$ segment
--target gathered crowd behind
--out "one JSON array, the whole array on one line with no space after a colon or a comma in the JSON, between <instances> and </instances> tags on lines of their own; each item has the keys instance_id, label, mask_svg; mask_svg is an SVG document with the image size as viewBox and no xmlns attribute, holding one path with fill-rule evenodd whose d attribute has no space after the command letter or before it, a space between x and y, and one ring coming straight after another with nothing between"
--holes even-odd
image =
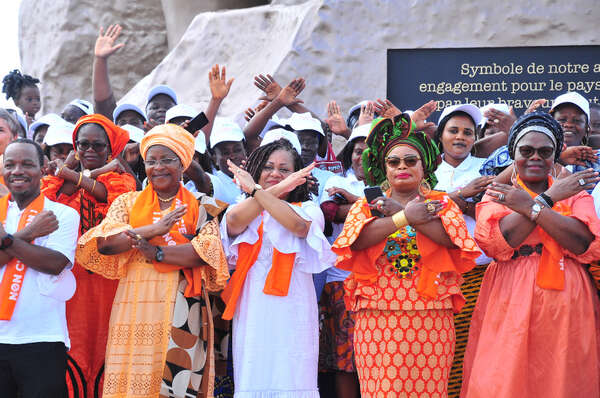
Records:
<instances>
[{"instance_id":1,"label":"gathered crowd behind","mask_svg":"<svg viewBox=\"0 0 600 398\"><path fill-rule=\"evenodd\" d=\"M253 82L262 95L238 106L247 120L244 126L218 115L220 106L239 82L227 77L226 66L214 65L208 74L211 99L204 110L181 102L172 88L160 84L149 91L145 108L116 101L110 83L108 60L119 49L120 25L112 25L98 34L94 50L92 101L76 98L55 113L40 114L42 81L16 70L4 76L2 90L17 108L0 111L0 397L234 397L238 398L397 397L600 397L600 219L600 108L575 91L536 101L519 117L505 104L459 104L444 108L438 120L430 120L437 106L433 100L412 111L381 97L365 100L344 111L331 99L324 118L300 98L311 76L280 82L267 73L256 75ZM335 154L332 136L343 137L344 147Z\"/></svg>"}]
</instances>

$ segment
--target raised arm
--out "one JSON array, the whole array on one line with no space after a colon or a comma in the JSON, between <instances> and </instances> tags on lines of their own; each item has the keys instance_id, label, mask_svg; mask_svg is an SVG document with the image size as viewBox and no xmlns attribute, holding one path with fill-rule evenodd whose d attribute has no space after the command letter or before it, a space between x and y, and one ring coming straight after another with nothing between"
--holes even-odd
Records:
<instances>
[{"instance_id":1,"label":"raised arm","mask_svg":"<svg viewBox=\"0 0 600 398\"><path fill-rule=\"evenodd\" d=\"M208 74L209 84L211 95L210 101L206 111L206 115L209 123L201 129L205 133L206 143L210 142L210 136L215 118L222 102L228 94L235 78L231 78L228 82L226 79L226 68L224 65L221 70L217 63L211 69Z\"/></svg>"},{"instance_id":2,"label":"raised arm","mask_svg":"<svg viewBox=\"0 0 600 398\"><path fill-rule=\"evenodd\" d=\"M109 25L105 33L102 27L100 27L99 35L96 41L94 53L93 76L93 91L94 105L96 112L101 114L112 120L112 113L116 106L116 103L110 83L108 71L108 58L124 46L124 43L114 45L122 30L119 24Z\"/></svg>"}]
</instances>

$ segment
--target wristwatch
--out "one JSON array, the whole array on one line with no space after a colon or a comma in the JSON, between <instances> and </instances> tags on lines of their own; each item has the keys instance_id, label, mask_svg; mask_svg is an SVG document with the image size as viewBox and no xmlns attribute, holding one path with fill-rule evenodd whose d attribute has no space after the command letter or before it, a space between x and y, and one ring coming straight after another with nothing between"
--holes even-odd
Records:
<instances>
[{"instance_id":1,"label":"wristwatch","mask_svg":"<svg viewBox=\"0 0 600 398\"><path fill-rule=\"evenodd\" d=\"M251 194L249 195L252 197L254 197L255 193L259 190L261 190L264 188L261 185L257 184L255 184L254 188Z\"/></svg>"},{"instance_id":2,"label":"wristwatch","mask_svg":"<svg viewBox=\"0 0 600 398\"><path fill-rule=\"evenodd\" d=\"M0 250L4 250L12 246L12 245L14 241L13 235L9 234L7 234L1 239L0 240Z\"/></svg>"},{"instance_id":3,"label":"wristwatch","mask_svg":"<svg viewBox=\"0 0 600 398\"><path fill-rule=\"evenodd\" d=\"M540 204L536 202L531 206L530 220L534 222L536 221L539 215L539 214L544 207Z\"/></svg>"},{"instance_id":4,"label":"wristwatch","mask_svg":"<svg viewBox=\"0 0 600 398\"><path fill-rule=\"evenodd\" d=\"M160 246L156 246L157 252L156 250L155 259L158 262L162 262L164 259L164 253L161 247Z\"/></svg>"},{"instance_id":5,"label":"wristwatch","mask_svg":"<svg viewBox=\"0 0 600 398\"><path fill-rule=\"evenodd\" d=\"M84 169L82 173L84 177L90 178L91 174L91 170L87 169Z\"/></svg>"}]
</instances>

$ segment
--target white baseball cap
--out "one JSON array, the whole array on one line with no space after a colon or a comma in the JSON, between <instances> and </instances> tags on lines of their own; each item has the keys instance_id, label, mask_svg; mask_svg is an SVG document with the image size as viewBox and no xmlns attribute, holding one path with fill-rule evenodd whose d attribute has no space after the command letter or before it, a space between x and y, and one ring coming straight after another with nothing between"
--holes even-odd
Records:
<instances>
[{"instance_id":1,"label":"white baseball cap","mask_svg":"<svg viewBox=\"0 0 600 398\"><path fill-rule=\"evenodd\" d=\"M260 134L260 137L263 138L267 132L275 127L284 127L286 122L287 122L287 119L277 117L277 115L273 115L267 122Z\"/></svg>"},{"instance_id":2,"label":"white baseball cap","mask_svg":"<svg viewBox=\"0 0 600 398\"><path fill-rule=\"evenodd\" d=\"M479 108L474 105L470 104L459 104L451 106L445 108L440 116L437 124L439 125L442 120L447 116L452 113L461 111L467 113L473 120L477 127L481 122L482 114Z\"/></svg>"},{"instance_id":3,"label":"white baseball cap","mask_svg":"<svg viewBox=\"0 0 600 398\"><path fill-rule=\"evenodd\" d=\"M133 111L137 113L142 117L144 121L148 121L145 114L140 108L133 104L127 103L123 103L125 104L120 104L113 112L113 122L117 124L117 120L121 113L125 112L126 111Z\"/></svg>"},{"instance_id":4,"label":"white baseball cap","mask_svg":"<svg viewBox=\"0 0 600 398\"><path fill-rule=\"evenodd\" d=\"M348 117L350 117L354 111L359 110L360 110L362 106L366 106L367 105L369 101L368 100L364 100L354 105L349 109L348 113Z\"/></svg>"},{"instance_id":5,"label":"white baseball cap","mask_svg":"<svg viewBox=\"0 0 600 398\"><path fill-rule=\"evenodd\" d=\"M86 115L90 115L94 113L94 108L91 102L85 100L79 99L75 99L68 104L76 107L82 110Z\"/></svg>"},{"instance_id":6,"label":"white baseball cap","mask_svg":"<svg viewBox=\"0 0 600 398\"><path fill-rule=\"evenodd\" d=\"M239 142L245 139L244 133L237 123L236 124L233 120L221 117L216 117L213 124L212 131L210 135L210 147L213 148L218 144L222 142Z\"/></svg>"},{"instance_id":7,"label":"white baseball cap","mask_svg":"<svg viewBox=\"0 0 600 398\"><path fill-rule=\"evenodd\" d=\"M199 132L195 139L195 143L194 147L195 151L203 155L206 151L206 142L205 135L203 132Z\"/></svg>"},{"instance_id":8,"label":"white baseball cap","mask_svg":"<svg viewBox=\"0 0 600 398\"><path fill-rule=\"evenodd\" d=\"M552 107L549 112L552 114L559 105L569 103L577 106L580 110L586 114L588 123L589 123L590 119L590 110L589 101L584 97L580 94L576 92L567 92L567 93L560 95L556 97L553 103Z\"/></svg>"},{"instance_id":9,"label":"white baseball cap","mask_svg":"<svg viewBox=\"0 0 600 398\"><path fill-rule=\"evenodd\" d=\"M139 144L141 141L144 135L144 131L141 129L135 126L128 124L124 124L126 125L121 126L121 128L129 132L129 139Z\"/></svg>"},{"instance_id":10,"label":"white baseball cap","mask_svg":"<svg viewBox=\"0 0 600 398\"><path fill-rule=\"evenodd\" d=\"M48 146L52 146L60 144L66 144L73 145L73 140L72 136L75 125L64 120L55 123L49 124L47 132L42 142Z\"/></svg>"},{"instance_id":11,"label":"white baseball cap","mask_svg":"<svg viewBox=\"0 0 600 398\"><path fill-rule=\"evenodd\" d=\"M306 112L304 113L293 113L291 117L285 121L286 126L290 126L294 131L309 130L317 132L323 136L325 136L322 126L320 121L312 116L310 112Z\"/></svg>"},{"instance_id":12,"label":"white baseball cap","mask_svg":"<svg viewBox=\"0 0 600 398\"><path fill-rule=\"evenodd\" d=\"M36 129L42 126L49 125L55 123L66 122L60 116L54 113L49 113L42 116L37 120L30 125L27 134L27 138L31 139L34 134Z\"/></svg>"},{"instance_id":13,"label":"white baseball cap","mask_svg":"<svg viewBox=\"0 0 600 398\"><path fill-rule=\"evenodd\" d=\"M198 113L196 109L189 105L185 104L178 104L167 110L165 117L165 122L168 123L173 119L179 117L185 117L189 119L193 119Z\"/></svg>"},{"instance_id":14,"label":"white baseball cap","mask_svg":"<svg viewBox=\"0 0 600 398\"><path fill-rule=\"evenodd\" d=\"M494 109L503 113L507 115L510 115L510 110L509 106L505 103L491 103L491 104L484 105L486 106L480 108L481 116L481 120L479 124L480 127L484 127L487 122L488 118L484 116L485 112L491 109Z\"/></svg>"},{"instance_id":15,"label":"white baseball cap","mask_svg":"<svg viewBox=\"0 0 600 398\"><path fill-rule=\"evenodd\" d=\"M166 85L157 85L152 88L149 93L147 99L147 103L149 103L156 95L163 94L168 96L172 99L175 104L177 104L177 97L173 89Z\"/></svg>"},{"instance_id":16,"label":"white baseball cap","mask_svg":"<svg viewBox=\"0 0 600 398\"><path fill-rule=\"evenodd\" d=\"M366 139L367 135L368 136L371 129L371 125L372 124L369 123L358 126L353 129L351 134L348 140L348 142L350 142L355 139L361 137Z\"/></svg>"},{"instance_id":17,"label":"white baseball cap","mask_svg":"<svg viewBox=\"0 0 600 398\"><path fill-rule=\"evenodd\" d=\"M301 145L298 138L296 134L288 130L281 128L276 128L268 131L263 138L261 142L260 146L263 146L278 140L283 139L289 141L296 151L301 155Z\"/></svg>"}]
</instances>

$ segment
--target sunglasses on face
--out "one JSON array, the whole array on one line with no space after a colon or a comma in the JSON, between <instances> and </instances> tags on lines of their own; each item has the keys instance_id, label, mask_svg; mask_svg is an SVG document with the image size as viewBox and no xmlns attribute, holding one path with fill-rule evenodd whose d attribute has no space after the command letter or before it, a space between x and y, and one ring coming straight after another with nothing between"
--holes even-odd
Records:
<instances>
[{"instance_id":1,"label":"sunglasses on face","mask_svg":"<svg viewBox=\"0 0 600 398\"><path fill-rule=\"evenodd\" d=\"M524 145L517 148L521 156L525 158L530 158L537 152L539 156L543 159L547 159L551 157L554 153L554 148L550 146L547 146L536 148L526 145Z\"/></svg>"},{"instance_id":2,"label":"sunglasses on face","mask_svg":"<svg viewBox=\"0 0 600 398\"><path fill-rule=\"evenodd\" d=\"M99 142L95 142L91 143L88 141L76 141L77 148L82 151L86 151L91 148L90 147L94 150L93 151L98 153L102 152L106 149L107 145L106 143Z\"/></svg>"},{"instance_id":3,"label":"sunglasses on face","mask_svg":"<svg viewBox=\"0 0 600 398\"><path fill-rule=\"evenodd\" d=\"M385 160L386 165L391 168L395 168L399 167L402 162L408 167L414 167L421 159L420 157L413 155L409 155L402 158L393 156L389 157L388 156Z\"/></svg>"},{"instance_id":4,"label":"sunglasses on face","mask_svg":"<svg viewBox=\"0 0 600 398\"><path fill-rule=\"evenodd\" d=\"M145 165L151 167L153 167L159 164L164 167L167 167L172 165L176 163L179 159L175 158L161 158L163 159L153 160L145 160Z\"/></svg>"}]
</instances>

